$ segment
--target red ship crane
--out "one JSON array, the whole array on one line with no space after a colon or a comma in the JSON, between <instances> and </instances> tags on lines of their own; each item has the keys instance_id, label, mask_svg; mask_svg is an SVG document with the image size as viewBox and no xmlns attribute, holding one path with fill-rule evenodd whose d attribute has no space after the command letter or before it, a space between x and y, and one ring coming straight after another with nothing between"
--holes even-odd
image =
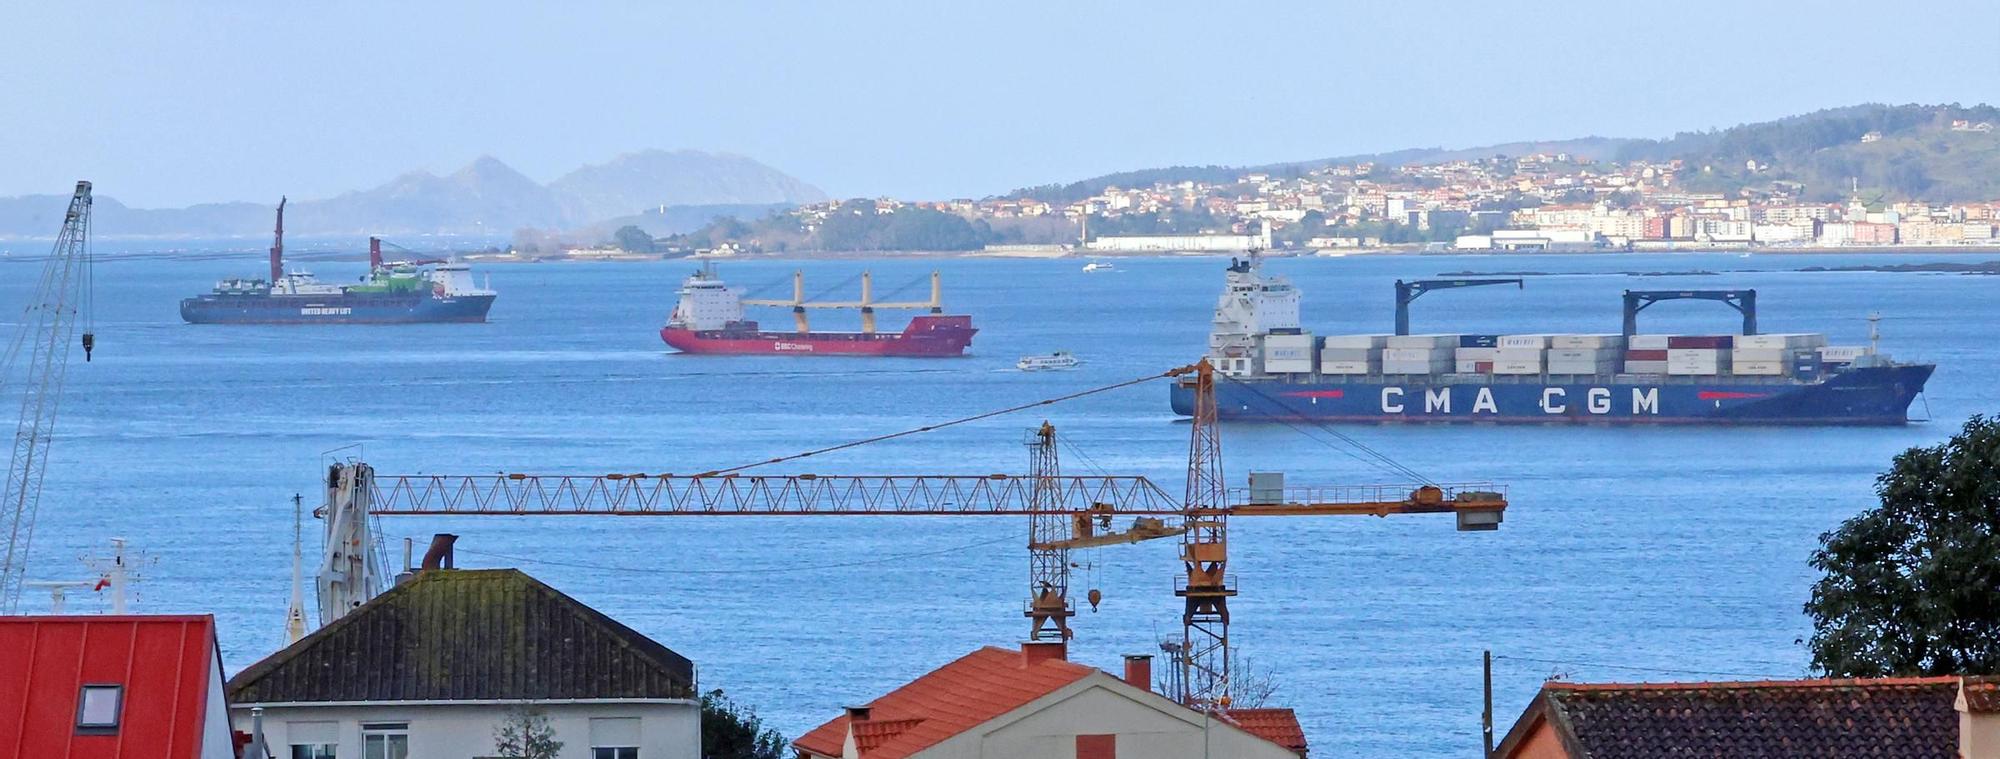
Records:
<instances>
[{"instance_id":1,"label":"red ship crane","mask_svg":"<svg viewBox=\"0 0 2000 759\"><path fill-rule=\"evenodd\" d=\"M330 563L342 563L348 594L324 603L322 625L373 594L356 582L373 541L365 532L371 516L439 515L456 516L865 516L970 515L1029 517L1029 637L1036 640L1065 640L1073 635L1069 622L1076 612L1069 595L1070 550L1180 536L1183 570L1174 582L1174 594L1184 599L1177 699L1196 709L1227 710L1231 701L1228 599L1238 594L1228 570L1226 526L1229 517L1425 514L1454 514L1458 530L1496 530L1508 505L1503 489L1488 484L1442 485L1434 483L1263 491L1227 489L1223 473L1213 394L1216 374L1205 361L1169 372L957 420L722 470L689 475L641 473L602 474L378 475L364 462L336 464L329 473L327 504L318 515L328 520L329 545L347 555L329 555ZM1199 401L1190 440L1187 487L1178 499L1144 476L1060 474L1055 427L1045 422L1029 435L1030 474L854 475L752 475L744 470L988 418L1154 380L1193 375ZM1131 529L1101 532L1120 516L1133 518Z\"/></svg>"}]
</instances>

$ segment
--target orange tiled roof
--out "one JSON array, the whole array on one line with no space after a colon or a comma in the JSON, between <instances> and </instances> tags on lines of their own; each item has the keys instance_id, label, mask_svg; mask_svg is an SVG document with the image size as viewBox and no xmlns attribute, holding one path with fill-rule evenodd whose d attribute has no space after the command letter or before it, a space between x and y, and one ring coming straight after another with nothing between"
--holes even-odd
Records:
<instances>
[{"instance_id":1,"label":"orange tiled roof","mask_svg":"<svg viewBox=\"0 0 2000 759\"><path fill-rule=\"evenodd\" d=\"M902 759L1095 673L1095 668L1051 658L1027 667L1020 651L986 646L929 673L869 703L870 718L856 726L857 745L865 759ZM820 755L840 756L848 733L849 718L843 714L795 740L795 746Z\"/></svg>"},{"instance_id":2,"label":"orange tiled roof","mask_svg":"<svg viewBox=\"0 0 2000 759\"><path fill-rule=\"evenodd\" d=\"M1245 731L1283 747L1305 757L1307 746L1306 737L1294 711L1288 708L1258 708L1254 709L1231 709L1225 714L1228 720Z\"/></svg>"},{"instance_id":3,"label":"orange tiled roof","mask_svg":"<svg viewBox=\"0 0 2000 759\"><path fill-rule=\"evenodd\" d=\"M1987 713L2000 712L2000 677L1990 676L1976 676L1963 678L1962 692L1966 700L1968 710L1975 713Z\"/></svg>"}]
</instances>

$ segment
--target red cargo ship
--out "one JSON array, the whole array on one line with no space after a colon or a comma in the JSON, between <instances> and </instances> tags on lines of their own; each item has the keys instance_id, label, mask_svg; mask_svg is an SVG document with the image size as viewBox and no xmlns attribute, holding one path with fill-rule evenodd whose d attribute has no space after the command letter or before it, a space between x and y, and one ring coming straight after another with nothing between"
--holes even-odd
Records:
<instances>
[{"instance_id":1,"label":"red cargo ship","mask_svg":"<svg viewBox=\"0 0 2000 759\"><path fill-rule=\"evenodd\" d=\"M667 344L683 352L698 354L794 354L817 355L938 357L961 356L976 333L969 316L942 314L940 282L936 273L931 274L931 300L924 302L873 302L871 276L863 273L861 300L850 302L806 302L801 274L795 274L792 300L746 300L717 277L712 265L706 265L683 283L676 306L660 335ZM807 314L810 309L852 309L861 311L863 324L861 332L812 332ZM797 331L779 332L761 330L757 322L743 318L745 305L791 308ZM875 311L879 309L926 309L931 313L914 317L900 333L881 333L875 330Z\"/></svg>"}]
</instances>

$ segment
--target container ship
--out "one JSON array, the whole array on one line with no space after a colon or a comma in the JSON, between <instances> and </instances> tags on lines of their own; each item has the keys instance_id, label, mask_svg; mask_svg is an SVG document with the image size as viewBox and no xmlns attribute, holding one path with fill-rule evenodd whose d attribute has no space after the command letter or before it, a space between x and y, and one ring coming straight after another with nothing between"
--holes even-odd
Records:
<instances>
[{"instance_id":1,"label":"container ship","mask_svg":"<svg viewBox=\"0 0 2000 759\"><path fill-rule=\"evenodd\" d=\"M1522 283L1519 279L1423 280L1397 283L1397 326L1393 334L1315 336L1300 327L1300 294L1285 278L1262 276L1258 255L1232 260L1215 313L1207 356L1225 380L1215 386L1218 416L1227 419L1349 422L1695 424L1901 425L1936 365L1899 362L1880 352L1876 318L1871 316L1868 346L1834 346L1817 333L1759 334L1755 290L1625 291L1623 331L1615 334L1408 334L1408 307L1416 297L1433 290L1478 285ZM1683 299L1716 300L1742 313L1741 334L1695 335L1640 334L1638 313L1656 302ZM1180 415L1192 414L1193 387L1181 382L1170 389L1171 408Z\"/></svg>"},{"instance_id":2,"label":"container ship","mask_svg":"<svg viewBox=\"0 0 2000 759\"><path fill-rule=\"evenodd\" d=\"M669 346L688 354L763 354L938 357L962 356L976 332L968 315L945 315L942 308L940 278L934 271L930 276L931 299L921 302L875 302L871 277L866 271L860 276L861 300L849 302L818 302L806 300L802 273L794 273L791 300L747 300L718 277L711 262L683 281L677 304L659 335ZM860 310L863 328L858 332L812 332L808 312L819 309ZM762 330L757 321L744 319L744 306L784 307L792 310L796 331L780 332ZM876 330L875 312L880 309L922 309L929 312L914 317L900 332L884 333Z\"/></svg>"},{"instance_id":3,"label":"container ship","mask_svg":"<svg viewBox=\"0 0 2000 759\"><path fill-rule=\"evenodd\" d=\"M384 262L380 238L370 238L370 272L357 284L345 285L322 282L308 271L284 272L283 249L284 199L278 206L274 244L269 250L269 279L229 279L219 282L212 292L180 301L182 319L193 324L363 324L484 322L498 293L475 285L468 265L438 259Z\"/></svg>"}]
</instances>

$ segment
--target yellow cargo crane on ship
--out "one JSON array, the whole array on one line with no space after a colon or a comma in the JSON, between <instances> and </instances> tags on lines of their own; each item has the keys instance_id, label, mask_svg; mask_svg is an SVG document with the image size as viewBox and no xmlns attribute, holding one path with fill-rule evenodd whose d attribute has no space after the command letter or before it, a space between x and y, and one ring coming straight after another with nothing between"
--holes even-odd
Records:
<instances>
[{"instance_id":1,"label":"yellow cargo crane on ship","mask_svg":"<svg viewBox=\"0 0 2000 759\"><path fill-rule=\"evenodd\" d=\"M316 513L326 520L328 555L321 568L322 626L380 591L381 573L373 570L371 517L417 515L470 516L701 516L738 515L863 517L938 515L1029 516L1029 597L1025 611L1031 640L1062 641L1072 637L1069 550L1176 537L1183 543L1173 591L1182 601L1182 638L1176 654L1176 698L1194 709L1227 710L1231 702L1230 598L1239 594L1228 571L1227 523L1231 517L1427 514L1453 514L1458 530L1496 530L1508 505L1503 489L1486 484L1383 486L1292 489L1268 485L1231 491L1224 483L1214 397L1215 372L1206 360L1162 373L998 411L695 475L632 473L588 475L380 475L360 460L337 464L328 472L326 505ZM1030 474L856 475L753 475L746 470L1007 414L1159 379L1191 377L1197 392L1184 492L1178 499L1141 475L1065 475L1060 472L1055 427L1045 422L1029 435ZM1114 518L1133 518L1127 530L1110 531Z\"/></svg>"}]
</instances>

